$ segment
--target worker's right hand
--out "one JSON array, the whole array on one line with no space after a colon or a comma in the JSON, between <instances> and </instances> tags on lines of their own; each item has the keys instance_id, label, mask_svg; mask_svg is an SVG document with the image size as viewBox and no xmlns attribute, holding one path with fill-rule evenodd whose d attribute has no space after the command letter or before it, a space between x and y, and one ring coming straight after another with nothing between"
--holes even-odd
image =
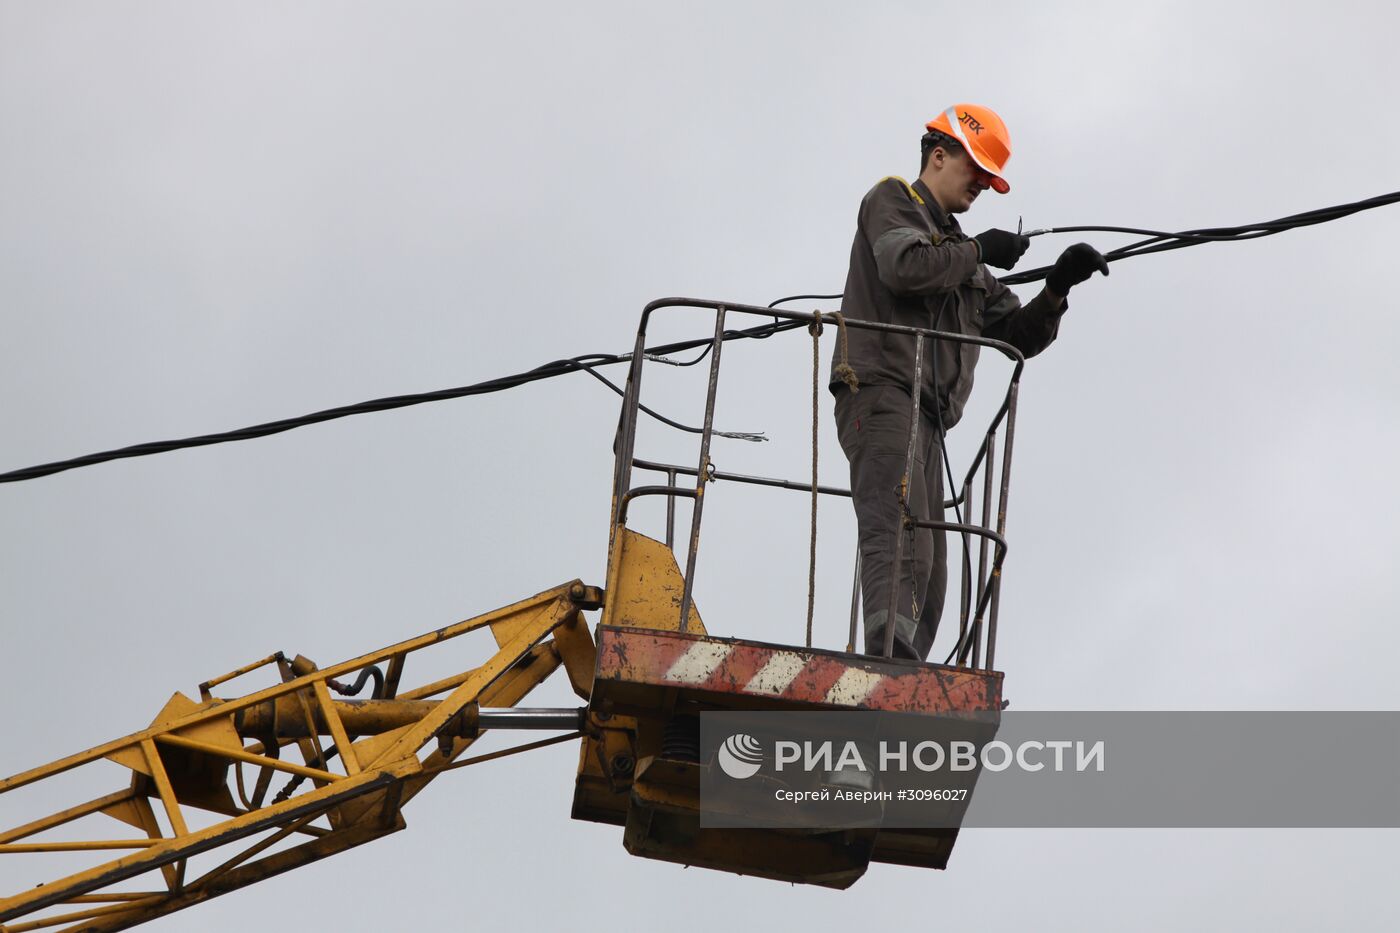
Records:
<instances>
[{"instance_id":1,"label":"worker's right hand","mask_svg":"<svg viewBox=\"0 0 1400 933\"><path fill-rule=\"evenodd\" d=\"M994 228L981 233L972 239L978 244L981 262L1005 270L1011 270L1029 247L1030 238L1019 234Z\"/></svg>"}]
</instances>

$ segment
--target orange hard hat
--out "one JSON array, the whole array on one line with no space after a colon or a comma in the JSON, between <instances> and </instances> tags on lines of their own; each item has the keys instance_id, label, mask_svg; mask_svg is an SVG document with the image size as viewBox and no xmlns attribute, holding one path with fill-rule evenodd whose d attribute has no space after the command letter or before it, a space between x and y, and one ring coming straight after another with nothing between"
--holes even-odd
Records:
<instances>
[{"instance_id":1,"label":"orange hard hat","mask_svg":"<svg viewBox=\"0 0 1400 933\"><path fill-rule=\"evenodd\" d=\"M940 132L954 139L961 144L977 165L993 177L991 187L1002 195L1011 189L1002 174L1011 153L1009 134L999 115L989 108L971 104L956 104L925 125L928 130Z\"/></svg>"}]
</instances>

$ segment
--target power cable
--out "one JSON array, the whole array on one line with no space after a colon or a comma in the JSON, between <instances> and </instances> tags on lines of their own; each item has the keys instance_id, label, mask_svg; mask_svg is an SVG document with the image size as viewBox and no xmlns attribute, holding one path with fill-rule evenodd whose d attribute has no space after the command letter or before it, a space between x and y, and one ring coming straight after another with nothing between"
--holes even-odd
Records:
<instances>
[{"instance_id":1,"label":"power cable","mask_svg":"<svg viewBox=\"0 0 1400 933\"><path fill-rule=\"evenodd\" d=\"M1093 232L1126 233L1144 236L1148 238L1105 252L1104 256L1110 263L1135 256L1178 249L1210 242L1242 241L1270 236L1290 230L1336 220L1360 212L1400 202L1400 192L1393 192L1354 202L1312 210L1266 222L1232 227L1203 228L1179 232L1170 232L1129 227L1084 225L1056 227L1030 231L1029 235ZM1043 280L1054 267L1046 266L1000 278L1005 285L1018 285Z\"/></svg>"},{"instance_id":2,"label":"power cable","mask_svg":"<svg viewBox=\"0 0 1400 933\"><path fill-rule=\"evenodd\" d=\"M0 483L19 482L104 462L272 435L305 426L355 415L495 392L576 371L585 371L621 396L623 390L593 369L630 360L631 354L589 354L549 363L524 372L451 389L382 398L230 431L175 440L145 443L0 473ZM1207 228L1176 233L1125 227L1070 226L1031 231L1032 236L1054 233L1107 232L1144 234L1148 238L1104 253L1109 263L1140 255L1177 249L1202 243L1253 239L1341 218L1365 210L1400 202L1400 191L1359 201L1318 209L1262 223L1236 227ZM707 357L712 344L711 338L699 338L646 349L645 356L679 366L694 366ZM765 339L777 333L803 326L801 321L775 321L745 330L723 332L722 339ZM1044 280L1054 266L1047 266L1001 278L1008 286ZM679 423L643 406L642 411L665 424L688 433L702 433L700 428ZM772 301L769 307L800 299L829 300L842 296L803 294ZM688 362L663 359L666 355L699 348L703 351ZM738 432L715 432L725 436L748 440L766 440L761 434Z\"/></svg>"},{"instance_id":3,"label":"power cable","mask_svg":"<svg viewBox=\"0 0 1400 933\"><path fill-rule=\"evenodd\" d=\"M497 392L576 371L585 371L621 396L623 389L593 370L597 367L630 361L632 353L622 354L588 354L547 363L527 371L456 388L381 398L224 432L173 440L150 442L29 467L0 474L0 483L24 481L109 461L268 436L306 426L360 414L391 410L426 403ZM776 333L806 325L801 321L782 321L743 330L726 330L721 339L765 339ZM648 348L645 355L657 357L712 345L712 338L705 337ZM644 406L640 406L648 415L676 429L690 433L701 433L701 429L674 421ZM722 436L747 440L767 440L760 434L716 431Z\"/></svg>"}]
</instances>

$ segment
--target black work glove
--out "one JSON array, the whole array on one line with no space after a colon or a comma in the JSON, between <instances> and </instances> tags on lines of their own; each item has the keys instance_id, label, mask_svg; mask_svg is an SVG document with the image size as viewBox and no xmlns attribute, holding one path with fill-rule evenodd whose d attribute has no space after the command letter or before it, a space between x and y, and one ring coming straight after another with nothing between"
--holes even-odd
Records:
<instances>
[{"instance_id":1,"label":"black work glove","mask_svg":"<svg viewBox=\"0 0 1400 933\"><path fill-rule=\"evenodd\" d=\"M986 264L1005 270L1011 270L1028 248L1031 240L1022 235L999 229L993 228L982 233L973 238L978 245L981 261Z\"/></svg>"},{"instance_id":2,"label":"black work glove","mask_svg":"<svg viewBox=\"0 0 1400 933\"><path fill-rule=\"evenodd\" d=\"M1106 276L1109 274L1109 266L1103 255L1087 243L1078 243L1066 249L1061 255L1046 279L1046 287L1061 297L1066 296L1071 287L1088 279L1096 269Z\"/></svg>"}]
</instances>

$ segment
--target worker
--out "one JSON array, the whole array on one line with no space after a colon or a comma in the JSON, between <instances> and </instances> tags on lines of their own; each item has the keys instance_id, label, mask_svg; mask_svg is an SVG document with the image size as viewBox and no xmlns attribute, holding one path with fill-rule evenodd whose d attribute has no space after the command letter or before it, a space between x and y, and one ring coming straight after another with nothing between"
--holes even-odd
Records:
<instances>
[{"instance_id":1,"label":"worker","mask_svg":"<svg viewBox=\"0 0 1400 933\"><path fill-rule=\"evenodd\" d=\"M1089 244L1072 245L1059 257L1041 292L1025 305L986 268L1012 269L1030 244L1026 236L995 228L968 238L955 217L967 211L988 187L1004 195L1011 189L1003 173L1011 151L1006 125L994 111L981 106L957 103L929 122L921 140L921 172L913 185L893 176L874 185L861 202L842 305L845 318L984 336L1009 343L1030 358L1055 340L1069 290L1096 271L1110 272L1105 258ZM906 463L912 390L920 389L921 421L909 489L909 512L915 521L944 521L940 433L956 425L971 391L979 347L945 340L925 343L922 373L914 379L914 338L849 327L846 351L838 340L831 381L839 441L849 461L851 490L858 524L866 653L883 654L892 587L898 586L893 655L922 661L932 648L947 584L945 532L918 529L898 568L892 567L896 537L902 528L899 489Z\"/></svg>"}]
</instances>

